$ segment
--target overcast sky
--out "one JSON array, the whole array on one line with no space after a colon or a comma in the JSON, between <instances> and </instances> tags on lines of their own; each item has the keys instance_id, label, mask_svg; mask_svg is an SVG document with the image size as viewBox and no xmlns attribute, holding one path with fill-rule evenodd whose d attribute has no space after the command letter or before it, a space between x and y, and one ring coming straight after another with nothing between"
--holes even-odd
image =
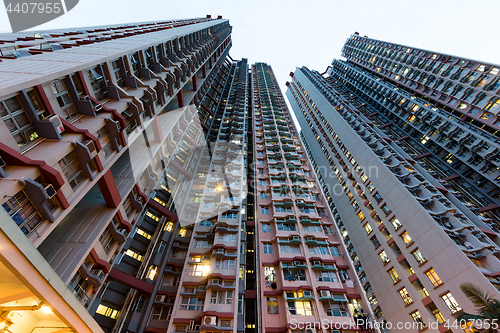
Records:
<instances>
[{"instance_id":1,"label":"overcast sky","mask_svg":"<svg viewBox=\"0 0 500 333\"><path fill-rule=\"evenodd\" d=\"M250 63L267 62L272 66L282 88L289 78L288 74L297 67L304 66L323 72L334 58L339 58L341 49L346 39L355 31L373 38L489 62L500 64L500 51L498 17L500 10L500 0L420 0L416 1L400 0L396 1L314 0L144 0L80 0L77 6L65 15L34 29L38 31L49 29L173 19L223 15L233 27L233 45L230 55L235 59L248 58ZM0 31L10 31L6 11L0 10Z\"/></svg>"}]
</instances>

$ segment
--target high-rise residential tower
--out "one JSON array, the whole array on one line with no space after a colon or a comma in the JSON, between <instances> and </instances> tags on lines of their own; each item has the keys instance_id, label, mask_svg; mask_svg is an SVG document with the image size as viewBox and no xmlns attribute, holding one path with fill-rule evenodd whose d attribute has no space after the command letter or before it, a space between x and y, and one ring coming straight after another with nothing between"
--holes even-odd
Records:
<instances>
[{"instance_id":1,"label":"high-rise residential tower","mask_svg":"<svg viewBox=\"0 0 500 333\"><path fill-rule=\"evenodd\" d=\"M325 191L341 234L377 320L388 322L394 332L430 329L442 332L462 332L463 328L454 323L454 314L461 310L474 313L473 305L460 290L461 283L472 282L488 293L498 297L500 266L498 199L500 172L497 113L500 102L498 96L500 66L372 39L354 34L347 40L342 54L347 60L335 60L323 75L304 67L297 69L288 85L287 95L301 126L301 133ZM402 329L397 323L408 323Z\"/></svg>"},{"instance_id":2,"label":"high-rise residential tower","mask_svg":"<svg viewBox=\"0 0 500 333\"><path fill-rule=\"evenodd\" d=\"M257 298L259 303L260 332L353 332L362 329L355 324L355 318L370 311L365 302L358 278L341 241L337 227L300 139L271 68L268 64L258 63L252 66L252 93L254 116L254 144L253 149L254 161L256 208L255 236L257 241Z\"/></svg>"},{"instance_id":3,"label":"high-rise residential tower","mask_svg":"<svg viewBox=\"0 0 500 333\"><path fill-rule=\"evenodd\" d=\"M255 298L245 303L245 288L255 289L250 278L245 286L245 272L253 269L253 256L244 249L253 249L253 240L246 246L245 220L253 220L252 195L247 196L246 156L248 119L249 74L246 60L234 61L227 55L232 44L229 20L206 18L72 29L32 33L2 34L0 48L0 137L1 244L0 249L0 330L14 333L35 332L132 332L244 331L244 322L255 324Z\"/></svg>"}]
</instances>

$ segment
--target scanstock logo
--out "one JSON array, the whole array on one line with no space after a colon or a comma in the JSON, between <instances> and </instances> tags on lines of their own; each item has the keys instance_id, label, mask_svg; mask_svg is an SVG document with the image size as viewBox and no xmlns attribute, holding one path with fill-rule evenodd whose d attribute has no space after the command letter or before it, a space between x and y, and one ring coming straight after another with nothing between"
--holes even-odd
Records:
<instances>
[{"instance_id":1,"label":"scanstock logo","mask_svg":"<svg viewBox=\"0 0 500 333\"><path fill-rule=\"evenodd\" d=\"M4 0L5 6L12 30L14 33L41 25L63 15L75 7L80 0Z\"/></svg>"}]
</instances>

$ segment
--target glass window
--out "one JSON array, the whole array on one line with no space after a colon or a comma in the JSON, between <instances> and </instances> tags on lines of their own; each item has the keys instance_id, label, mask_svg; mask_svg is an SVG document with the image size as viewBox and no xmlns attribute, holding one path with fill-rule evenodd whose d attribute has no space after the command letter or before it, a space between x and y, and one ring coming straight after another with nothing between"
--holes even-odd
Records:
<instances>
[{"instance_id":1,"label":"glass window","mask_svg":"<svg viewBox=\"0 0 500 333\"><path fill-rule=\"evenodd\" d=\"M407 305L413 302L409 294L408 293L406 288L403 288L399 290L400 295L402 298L405 304Z\"/></svg>"},{"instance_id":2,"label":"glass window","mask_svg":"<svg viewBox=\"0 0 500 333\"><path fill-rule=\"evenodd\" d=\"M267 313L270 314L278 314L278 305L277 298L275 297L267 297Z\"/></svg>"},{"instance_id":3,"label":"glass window","mask_svg":"<svg viewBox=\"0 0 500 333\"><path fill-rule=\"evenodd\" d=\"M451 313L454 313L460 311L461 309L457 302L454 298L451 293L447 293L441 297L449 309L450 309Z\"/></svg>"},{"instance_id":4,"label":"glass window","mask_svg":"<svg viewBox=\"0 0 500 333\"><path fill-rule=\"evenodd\" d=\"M419 249L417 249L412 252L412 254L413 256L418 263L421 264L425 262L426 262L426 260L423 255Z\"/></svg>"},{"instance_id":5,"label":"glass window","mask_svg":"<svg viewBox=\"0 0 500 333\"><path fill-rule=\"evenodd\" d=\"M266 254L273 254L273 250L272 245L271 243L263 243L263 253Z\"/></svg>"},{"instance_id":6,"label":"glass window","mask_svg":"<svg viewBox=\"0 0 500 333\"><path fill-rule=\"evenodd\" d=\"M431 267L426 273L427 276L431 282L434 286L435 287L441 286L442 282L441 280L435 271Z\"/></svg>"},{"instance_id":7,"label":"glass window","mask_svg":"<svg viewBox=\"0 0 500 333\"><path fill-rule=\"evenodd\" d=\"M389 261L390 263L390 260L385 251L385 250L381 252L380 251L379 256L384 264L388 263Z\"/></svg>"},{"instance_id":8,"label":"glass window","mask_svg":"<svg viewBox=\"0 0 500 333\"><path fill-rule=\"evenodd\" d=\"M391 268L388 272L388 273L393 281L395 283L399 281L400 281L400 279L397 273L394 269L395 268Z\"/></svg>"},{"instance_id":9,"label":"glass window","mask_svg":"<svg viewBox=\"0 0 500 333\"><path fill-rule=\"evenodd\" d=\"M271 228L270 224L264 223L262 225L262 232L266 233L270 233L271 232Z\"/></svg>"},{"instance_id":10,"label":"glass window","mask_svg":"<svg viewBox=\"0 0 500 333\"><path fill-rule=\"evenodd\" d=\"M37 128L30 122L23 107L17 96L16 96L0 101L0 115L20 148L28 143L38 138Z\"/></svg>"},{"instance_id":11,"label":"glass window","mask_svg":"<svg viewBox=\"0 0 500 333\"><path fill-rule=\"evenodd\" d=\"M404 233L400 235L401 239L403 240L406 245L410 244L412 240L408 233L405 231Z\"/></svg>"}]
</instances>

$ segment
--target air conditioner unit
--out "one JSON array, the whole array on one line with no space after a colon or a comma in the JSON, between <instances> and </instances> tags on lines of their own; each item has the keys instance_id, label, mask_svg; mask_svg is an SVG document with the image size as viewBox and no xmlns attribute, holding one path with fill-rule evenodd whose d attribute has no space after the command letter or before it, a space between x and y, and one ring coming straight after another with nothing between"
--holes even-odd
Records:
<instances>
[{"instance_id":1,"label":"air conditioner unit","mask_svg":"<svg viewBox=\"0 0 500 333\"><path fill-rule=\"evenodd\" d=\"M206 316L203 321L205 325L211 325L216 326L217 324L217 317L215 316Z\"/></svg>"},{"instance_id":2,"label":"air conditioner unit","mask_svg":"<svg viewBox=\"0 0 500 333\"><path fill-rule=\"evenodd\" d=\"M300 240L300 237L298 236L292 236L292 239L295 240Z\"/></svg>"},{"instance_id":3,"label":"air conditioner unit","mask_svg":"<svg viewBox=\"0 0 500 333\"><path fill-rule=\"evenodd\" d=\"M206 260L210 259L210 256L206 255L205 257L204 255L202 259Z\"/></svg>"},{"instance_id":4,"label":"air conditioner unit","mask_svg":"<svg viewBox=\"0 0 500 333\"><path fill-rule=\"evenodd\" d=\"M197 289L199 291L206 291L206 289L207 291L206 286L198 286Z\"/></svg>"},{"instance_id":5,"label":"air conditioner unit","mask_svg":"<svg viewBox=\"0 0 500 333\"><path fill-rule=\"evenodd\" d=\"M156 295L155 297L155 301L158 302L164 302L165 298L165 295Z\"/></svg>"},{"instance_id":6,"label":"air conditioner unit","mask_svg":"<svg viewBox=\"0 0 500 333\"><path fill-rule=\"evenodd\" d=\"M52 184L43 184L44 188L49 198L49 199L55 196L56 194L56 192Z\"/></svg>"},{"instance_id":7,"label":"air conditioner unit","mask_svg":"<svg viewBox=\"0 0 500 333\"><path fill-rule=\"evenodd\" d=\"M92 152L96 151L96 147L94 141L90 140L88 140L82 143L89 149L90 153L94 153Z\"/></svg>"},{"instance_id":8,"label":"air conditioner unit","mask_svg":"<svg viewBox=\"0 0 500 333\"><path fill-rule=\"evenodd\" d=\"M224 253L225 251L225 249L223 248L218 248L217 251L219 253Z\"/></svg>"},{"instance_id":9,"label":"air conditioner unit","mask_svg":"<svg viewBox=\"0 0 500 333\"><path fill-rule=\"evenodd\" d=\"M215 284L219 284L219 282L220 284L219 279L212 279L212 283Z\"/></svg>"},{"instance_id":10,"label":"air conditioner unit","mask_svg":"<svg viewBox=\"0 0 500 333\"><path fill-rule=\"evenodd\" d=\"M294 263L293 261L294 265L299 265L302 263L299 261L294 261Z\"/></svg>"},{"instance_id":11,"label":"air conditioner unit","mask_svg":"<svg viewBox=\"0 0 500 333\"><path fill-rule=\"evenodd\" d=\"M306 240L311 241L315 239L312 237L307 237Z\"/></svg>"},{"instance_id":12,"label":"air conditioner unit","mask_svg":"<svg viewBox=\"0 0 500 333\"><path fill-rule=\"evenodd\" d=\"M305 296L312 296L311 291L304 291L303 294Z\"/></svg>"},{"instance_id":13,"label":"air conditioner unit","mask_svg":"<svg viewBox=\"0 0 500 333\"><path fill-rule=\"evenodd\" d=\"M65 130L60 117L57 115L55 113L44 118L44 121L48 121L52 122L57 129L60 134L64 132L64 130Z\"/></svg>"},{"instance_id":14,"label":"air conditioner unit","mask_svg":"<svg viewBox=\"0 0 500 333\"><path fill-rule=\"evenodd\" d=\"M189 325L188 329L191 330L193 330L195 325L195 324L194 320L191 320L189 324Z\"/></svg>"},{"instance_id":15,"label":"air conditioner unit","mask_svg":"<svg viewBox=\"0 0 500 333\"><path fill-rule=\"evenodd\" d=\"M313 261L313 265L322 265L321 261Z\"/></svg>"},{"instance_id":16,"label":"air conditioner unit","mask_svg":"<svg viewBox=\"0 0 500 333\"><path fill-rule=\"evenodd\" d=\"M6 164L2 157L0 157L0 167L4 167Z\"/></svg>"},{"instance_id":17,"label":"air conditioner unit","mask_svg":"<svg viewBox=\"0 0 500 333\"><path fill-rule=\"evenodd\" d=\"M169 270L172 271L172 266L169 265L165 267L165 270Z\"/></svg>"},{"instance_id":18,"label":"air conditioner unit","mask_svg":"<svg viewBox=\"0 0 500 333\"><path fill-rule=\"evenodd\" d=\"M180 246L180 242L175 242L174 241L173 246Z\"/></svg>"},{"instance_id":19,"label":"air conditioner unit","mask_svg":"<svg viewBox=\"0 0 500 333\"><path fill-rule=\"evenodd\" d=\"M330 291L328 290L320 290L320 293L321 297L330 297Z\"/></svg>"}]
</instances>

